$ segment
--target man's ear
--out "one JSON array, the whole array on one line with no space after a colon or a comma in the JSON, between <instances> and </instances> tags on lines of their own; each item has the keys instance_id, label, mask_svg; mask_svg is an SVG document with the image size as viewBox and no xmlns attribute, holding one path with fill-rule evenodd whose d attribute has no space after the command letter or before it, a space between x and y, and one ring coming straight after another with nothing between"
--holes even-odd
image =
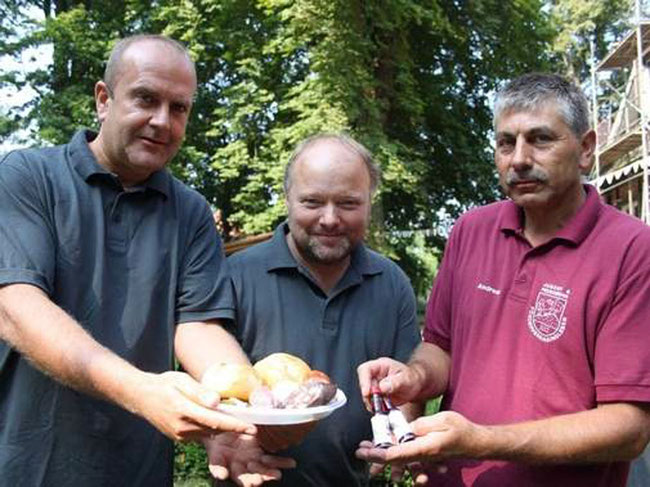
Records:
<instances>
[{"instance_id":1,"label":"man's ear","mask_svg":"<svg viewBox=\"0 0 650 487\"><path fill-rule=\"evenodd\" d=\"M96 109L98 119L100 123L103 123L107 115L111 101L110 93L108 87L104 81L98 81L95 85L94 95L95 99Z\"/></svg>"},{"instance_id":2,"label":"man's ear","mask_svg":"<svg viewBox=\"0 0 650 487\"><path fill-rule=\"evenodd\" d=\"M581 151L579 165L582 174L588 174L594 162L594 154L596 149L597 139L596 132L593 130L588 130L582 137L580 144Z\"/></svg>"}]
</instances>

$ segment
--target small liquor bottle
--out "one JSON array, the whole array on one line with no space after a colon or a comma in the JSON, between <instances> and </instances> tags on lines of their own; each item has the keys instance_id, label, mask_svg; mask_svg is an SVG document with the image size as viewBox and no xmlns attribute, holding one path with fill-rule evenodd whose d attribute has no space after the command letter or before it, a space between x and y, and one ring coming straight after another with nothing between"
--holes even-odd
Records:
<instances>
[{"instance_id":1,"label":"small liquor bottle","mask_svg":"<svg viewBox=\"0 0 650 487\"><path fill-rule=\"evenodd\" d=\"M399 443L402 443L413 440L415 436L408 422L401 411L393 405L388 397L384 397L385 404L388 409L388 413L389 423L395 437Z\"/></svg>"},{"instance_id":2,"label":"small liquor bottle","mask_svg":"<svg viewBox=\"0 0 650 487\"><path fill-rule=\"evenodd\" d=\"M379 389L377 385L373 384L371 388L371 396L373 411L374 413L371 419L371 424L373 435L373 442L375 447L380 448L387 448L393 445L389 420L388 412L386 408Z\"/></svg>"}]
</instances>

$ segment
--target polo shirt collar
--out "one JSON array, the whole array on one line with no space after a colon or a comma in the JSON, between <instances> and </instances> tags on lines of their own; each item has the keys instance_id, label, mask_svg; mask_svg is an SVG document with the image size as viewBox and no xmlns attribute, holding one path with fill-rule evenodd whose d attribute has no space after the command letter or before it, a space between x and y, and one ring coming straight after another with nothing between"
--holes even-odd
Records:
<instances>
[{"instance_id":1,"label":"polo shirt collar","mask_svg":"<svg viewBox=\"0 0 650 487\"><path fill-rule=\"evenodd\" d=\"M267 271L270 271L285 268L299 268L299 264L291 253L286 240L286 235L289 231L288 224L286 220L277 227L271 240L270 239L271 251L267 263ZM362 243L353 252L351 256L350 267L342 280L347 280L346 276L352 270L361 275L370 275L382 273L381 267L370 258L369 252Z\"/></svg>"},{"instance_id":2,"label":"polo shirt collar","mask_svg":"<svg viewBox=\"0 0 650 487\"><path fill-rule=\"evenodd\" d=\"M94 155L90 149L89 143L96 138L97 133L90 130L80 130L73 137L69 145L69 151L71 164L83 179L88 182L94 179L109 180L121 187L121 185L114 174L110 172L98 163ZM166 199L170 194L171 177L165 169L154 173L144 182L140 186L145 189L150 189L162 194Z\"/></svg>"},{"instance_id":3,"label":"polo shirt collar","mask_svg":"<svg viewBox=\"0 0 650 487\"><path fill-rule=\"evenodd\" d=\"M267 271L285 268L298 268L298 263L292 255L286 242L286 233L288 233L288 225L286 221L276 227L272 238L270 241L271 251L268 256L267 267Z\"/></svg>"},{"instance_id":4,"label":"polo shirt collar","mask_svg":"<svg viewBox=\"0 0 650 487\"><path fill-rule=\"evenodd\" d=\"M603 205L597 192L593 186L584 184L584 188L586 193L586 200L576 213L560 231L555 236L552 240L558 239L568 241L578 245L587 237L593 228L597 221L598 215ZM500 220L499 227L502 232L508 234L520 234L523 229L523 211L509 199L503 206L500 215Z\"/></svg>"}]
</instances>

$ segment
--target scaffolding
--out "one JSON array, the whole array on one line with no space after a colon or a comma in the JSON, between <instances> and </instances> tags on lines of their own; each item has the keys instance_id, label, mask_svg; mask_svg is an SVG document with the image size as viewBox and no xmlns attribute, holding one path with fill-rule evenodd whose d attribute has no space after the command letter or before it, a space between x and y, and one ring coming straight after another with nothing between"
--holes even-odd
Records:
<instances>
[{"instance_id":1,"label":"scaffolding","mask_svg":"<svg viewBox=\"0 0 650 487\"><path fill-rule=\"evenodd\" d=\"M650 19L644 17L640 0L636 0L634 26L627 34L592 71L592 98L594 121L598 137L594 171L591 175L591 182L608 203L650 224L650 214L648 206L648 164L649 160L648 143L650 112L650 75L647 68L650 58ZM599 89L610 95L605 99L599 99L597 95ZM612 73L617 73L619 82L612 83ZM624 88L620 83L624 79Z\"/></svg>"}]
</instances>

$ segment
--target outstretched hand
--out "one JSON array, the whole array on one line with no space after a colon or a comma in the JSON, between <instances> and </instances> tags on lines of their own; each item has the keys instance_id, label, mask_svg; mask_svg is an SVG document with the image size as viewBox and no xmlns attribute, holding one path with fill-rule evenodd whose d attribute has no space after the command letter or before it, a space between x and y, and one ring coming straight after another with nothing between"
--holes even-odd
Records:
<instances>
[{"instance_id":1,"label":"outstretched hand","mask_svg":"<svg viewBox=\"0 0 650 487\"><path fill-rule=\"evenodd\" d=\"M417 485L426 481L426 475L419 472L423 465L432 465L454 457L473 457L477 455L480 449L479 442L484 428L469 421L458 413L446 411L430 416L421 417L411 423L412 430L416 436L414 440L385 449L375 448L371 442L367 441L362 442L356 452L358 458L374 463L395 465L399 467L410 467Z\"/></svg>"},{"instance_id":2,"label":"outstretched hand","mask_svg":"<svg viewBox=\"0 0 650 487\"><path fill-rule=\"evenodd\" d=\"M255 434L257 430L254 425L246 423L231 416L213 409L219 404L220 398L218 394L205 388L186 373L172 371L159 374L145 374L146 379L140 385L137 392L137 396L132 402L134 412L142 416L166 436L175 441L199 440L214 433L229 432Z\"/></svg>"},{"instance_id":3,"label":"outstretched hand","mask_svg":"<svg viewBox=\"0 0 650 487\"><path fill-rule=\"evenodd\" d=\"M263 451L255 437L248 434L222 433L203 440L207 452L210 472L216 479L223 480L229 478L242 487L257 487L270 480L278 480L282 477L281 469L294 468L296 464L294 459L269 455Z\"/></svg>"}]
</instances>

